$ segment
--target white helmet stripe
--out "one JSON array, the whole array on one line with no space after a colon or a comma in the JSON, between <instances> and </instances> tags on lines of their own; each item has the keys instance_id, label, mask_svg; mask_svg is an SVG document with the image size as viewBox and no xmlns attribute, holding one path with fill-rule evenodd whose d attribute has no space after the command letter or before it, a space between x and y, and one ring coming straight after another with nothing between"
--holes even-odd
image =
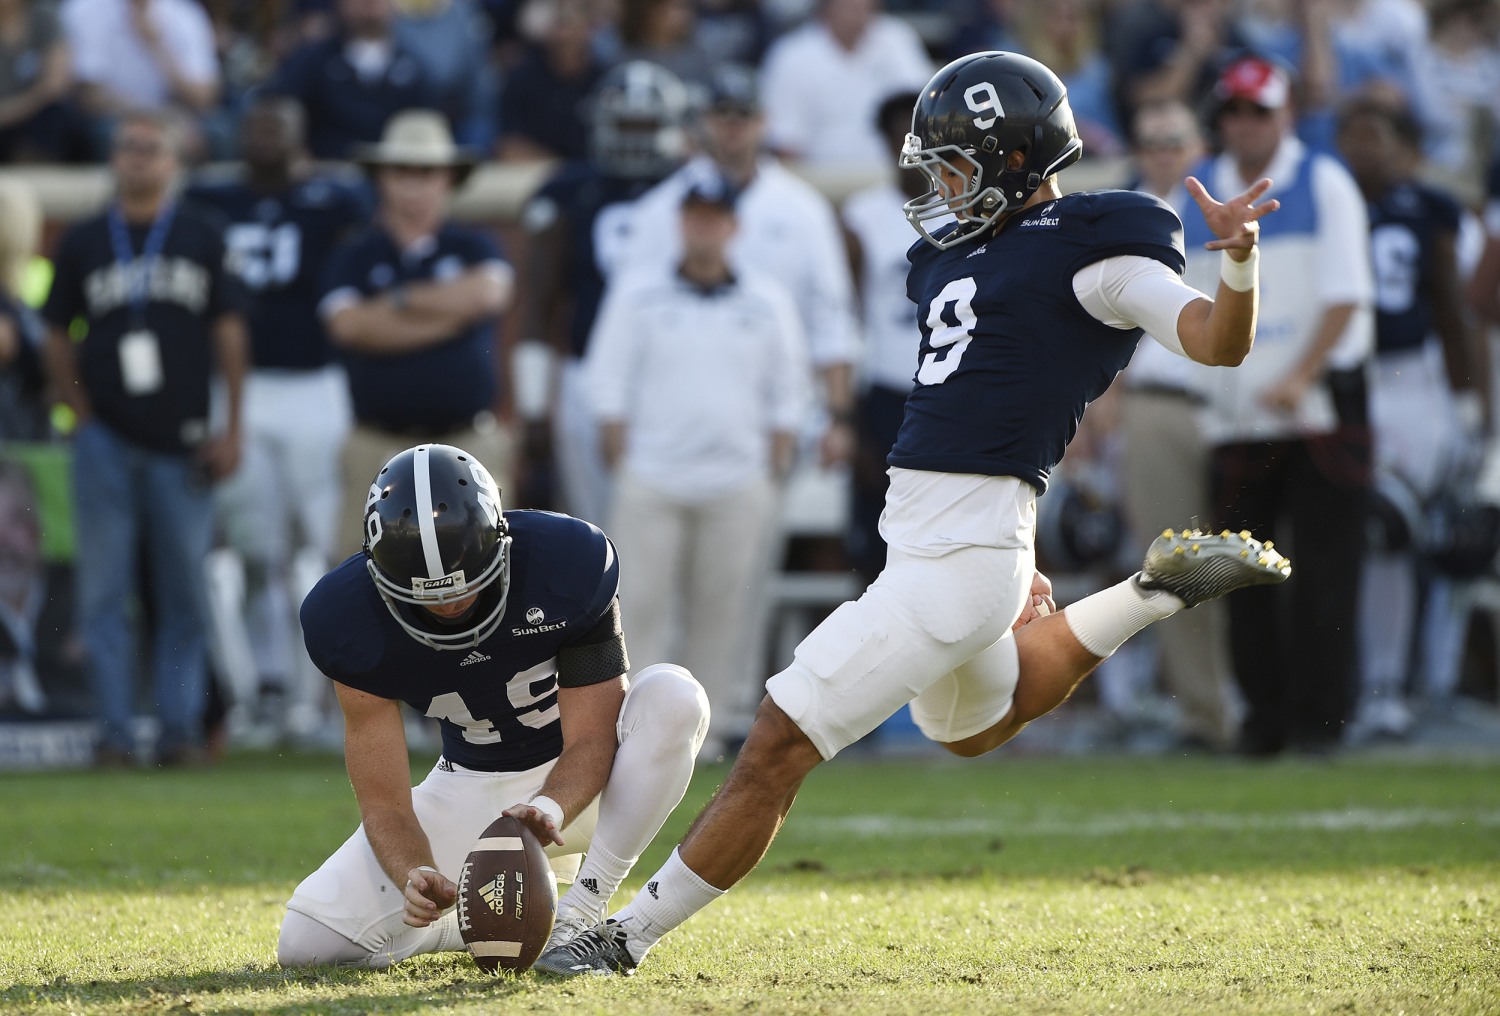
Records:
<instances>
[{"instance_id":1,"label":"white helmet stripe","mask_svg":"<svg viewBox=\"0 0 1500 1016\"><path fill-rule=\"evenodd\" d=\"M429 457L429 447L421 446L416 449L413 459L416 505L421 542L429 578L436 579L446 574L439 553L432 502Z\"/></svg>"}]
</instances>

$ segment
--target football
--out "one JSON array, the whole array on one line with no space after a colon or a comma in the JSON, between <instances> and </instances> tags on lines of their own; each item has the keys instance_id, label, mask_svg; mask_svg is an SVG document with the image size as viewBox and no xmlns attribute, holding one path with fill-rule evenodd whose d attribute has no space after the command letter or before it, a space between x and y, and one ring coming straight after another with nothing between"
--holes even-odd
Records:
<instances>
[{"instance_id":1,"label":"football","mask_svg":"<svg viewBox=\"0 0 1500 1016\"><path fill-rule=\"evenodd\" d=\"M519 820L503 816L489 825L466 857L458 882L458 918L462 938L479 968L488 971L497 969L526 970L535 963L552 931L557 905L556 878L539 841Z\"/></svg>"}]
</instances>

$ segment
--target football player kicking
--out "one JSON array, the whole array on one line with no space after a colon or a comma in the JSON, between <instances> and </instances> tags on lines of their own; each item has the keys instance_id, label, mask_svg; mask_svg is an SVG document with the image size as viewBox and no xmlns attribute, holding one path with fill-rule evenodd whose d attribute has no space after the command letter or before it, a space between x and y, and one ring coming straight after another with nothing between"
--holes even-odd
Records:
<instances>
[{"instance_id":1,"label":"football player kicking","mask_svg":"<svg viewBox=\"0 0 1500 1016\"><path fill-rule=\"evenodd\" d=\"M423 444L395 455L375 477L364 510L364 553L348 558L320 581L302 604L301 620L310 657L333 682L344 715L346 764L363 823L291 896L281 928L277 956L283 967L319 964L383 967L420 953L463 949L454 903L460 866L485 827L502 813L525 821L546 848L561 879L574 883L560 901L552 945L566 942L603 918L611 895L685 792L708 722L707 698L687 670L668 664L644 667L627 687L627 658L616 599L619 571L612 544L596 526L570 517L537 511L502 512L499 491L486 468L460 448ZM401 702L440 722L443 755L421 785L411 788Z\"/></svg>"},{"instance_id":2,"label":"football player kicking","mask_svg":"<svg viewBox=\"0 0 1500 1016\"><path fill-rule=\"evenodd\" d=\"M1146 194L1114 191L1061 194L1056 175L1079 158L1081 147L1062 83L1044 65L1023 56L989 51L964 57L936 73L917 101L901 165L923 171L932 189L904 206L922 240L909 253L908 297L916 304L921 340L914 388L889 462L891 482L880 529L889 546L886 568L860 598L837 609L798 646L791 666L771 678L755 724L724 784L648 887L610 920L543 954L535 967L557 975L634 970L658 940L742 879L766 852L806 775L908 703L921 732L959 756L977 756L1004 744L1029 722L1058 706L1099 662L1145 625L1239 587L1283 580L1291 571L1285 559L1247 534L1166 533L1150 546L1141 573L1053 614L1049 583L1034 565L1035 503L1085 410L1126 364L1144 330L1180 354L1210 365L1236 365L1250 352L1255 325L1257 220L1278 204L1256 204L1269 180L1222 204L1193 179L1186 183L1226 253L1214 299L1183 285L1182 225L1170 207Z\"/></svg>"}]
</instances>

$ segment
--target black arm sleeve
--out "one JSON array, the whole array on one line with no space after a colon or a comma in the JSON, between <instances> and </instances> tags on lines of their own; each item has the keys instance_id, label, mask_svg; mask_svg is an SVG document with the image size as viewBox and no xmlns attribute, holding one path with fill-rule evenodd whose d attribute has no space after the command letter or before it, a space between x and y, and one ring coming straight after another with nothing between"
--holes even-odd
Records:
<instances>
[{"instance_id":1,"label":"black arm sleeve","mask_svg":"<svg viewBox=\"0 0 1500 1016\"><path fill-rule=\"evenodd\" d=\"M598 622L576 641L562 647L558 653L558 687L580 687L611 680L627 672L630 666L620 622L618 599L614 599Z\"/></svg>"}]
</instances>

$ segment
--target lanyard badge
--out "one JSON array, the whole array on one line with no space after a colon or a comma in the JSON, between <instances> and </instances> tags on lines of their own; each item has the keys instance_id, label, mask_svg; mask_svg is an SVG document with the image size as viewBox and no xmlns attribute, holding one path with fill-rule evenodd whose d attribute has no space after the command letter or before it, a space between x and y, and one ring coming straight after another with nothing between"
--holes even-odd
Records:
<instances>
[{"instance_id":1,"label":"lanyard badge","mask_svg":"<svg viewBox=\"0 0 1500 1016\"><path fill-rule=\"evenodd\" d=\"M150 290L150 275L160 257L175 211L175 205L169 204L160 211L149 230L139 257L135 255L126 225L118 206L112 207L108 216L113 253L125 276L130 308L131 325L118 344L118 354L122 382L125 393L132 396L148 395L160 391L165 381L158 338L146 325L146 311Z\"/></svg>"}]
</instances>

